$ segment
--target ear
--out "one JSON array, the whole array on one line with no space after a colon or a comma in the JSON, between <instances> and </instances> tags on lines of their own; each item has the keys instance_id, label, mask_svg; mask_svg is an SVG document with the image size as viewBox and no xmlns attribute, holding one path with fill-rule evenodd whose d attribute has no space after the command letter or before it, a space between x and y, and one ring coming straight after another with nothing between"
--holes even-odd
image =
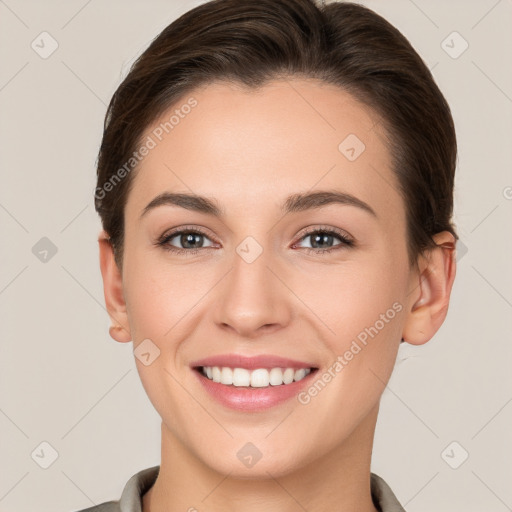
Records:
<instances>
[{"instance_id":1,"label":"ear","mask_svg":"<svg viewBox=\"0 0 512 512\"><path fill-rule=\"evenodd\" d=\"M408 305L408 311L402 335L404 341L414 345L421 345L430 340L438 330L444 321L447 314L452 286L456 275L455 238L451 233L444 231L432 237L438 246L420 256L418 263L419 271L416 271L411 279L410 290L409 294L411 299Z\"/></svg>"},{"instance_id":2,"label":"ear","mask_svg":"<svg viewBox=\"0 0 512 512\"><path fill-rule=\"evenodd\" d=\"M100 265L103 280L104 296L107 310L113 325L109 329L110 336L115 340L119 342L127 342L131 341L131 337L128 320L126 305L123 293L123 288L122 275L115 261L113 248L109 238L108 234L105 230L101 230L98 237Z\"/></svg>"}]
</instances>

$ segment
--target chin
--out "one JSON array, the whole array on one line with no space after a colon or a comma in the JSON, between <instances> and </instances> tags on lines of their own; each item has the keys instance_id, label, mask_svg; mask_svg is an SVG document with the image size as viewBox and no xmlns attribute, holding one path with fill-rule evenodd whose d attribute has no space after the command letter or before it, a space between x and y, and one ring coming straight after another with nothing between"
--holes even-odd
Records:
<instances>
[{"instance_id":1,"label":"chin","mask_svg":"<svg viewBox=\"0 0 512 512\"><path fill-rule=\"evenodd\" d=\"M232 452L229 456L224 452L214 459L210 460L202 460L206 465L214 471L221 474L228 475L229 473L229 478L244 480L266 480L273 477L276 478L282 477L299 469L306 464L306 461L298 460L289 453L282 453L278 456L275 452L270 454L260 451L259 454L253 449L254 455L254 461L249 461L249 455L239 456L238 451ZM250 448L247 453L251 452Z\"/></svg>"}]
</instances>

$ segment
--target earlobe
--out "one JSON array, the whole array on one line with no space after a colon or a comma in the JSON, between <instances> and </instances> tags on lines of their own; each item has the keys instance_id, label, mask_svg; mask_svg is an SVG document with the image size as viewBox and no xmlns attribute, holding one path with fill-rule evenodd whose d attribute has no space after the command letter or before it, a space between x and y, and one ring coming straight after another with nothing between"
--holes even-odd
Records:
<instances>
[{"instance_id":1,"label":"earlobe","mask_svg":"<svg viewBox=\"0 0 512 512\"><path fill-rule=\"evenodd\" d=\"M123 292L123 286L122 275L115 261L113 248L109 240L108 234L102 229L98 237L100 266L103 282L105 305L113 325L109 329L109 333L112 338L119 342L127 342L131 341L126 305Z\"/></svg>"},{"instance_id":2,"label":"earlobe","mask_svg":"<svg viewBox=\"0 0 512 512\"><path fill-rule=\"evenodd\" d=\"M430 250L421 259L419 266L420 272L415 274L411 282L411 301L402 336L406 342L416 345L424 344L431 339L441 326L445 319L448 309L451 291L456 272L455 243L455 238L451 233L444 231L432 237L438 246Z\"/></svg>"},{"instance_id":3,"label":"earlobe","mask_svg":"<svg viewBox=\"0 0 512 512\"><path fill-rule=\"evenodd\" d=\"M114 325L109 327L109 333L112 338L116 341L124 343L132 341L129 332L125 330L122 326L118 325Z\"/></svg>"}]
</instances>

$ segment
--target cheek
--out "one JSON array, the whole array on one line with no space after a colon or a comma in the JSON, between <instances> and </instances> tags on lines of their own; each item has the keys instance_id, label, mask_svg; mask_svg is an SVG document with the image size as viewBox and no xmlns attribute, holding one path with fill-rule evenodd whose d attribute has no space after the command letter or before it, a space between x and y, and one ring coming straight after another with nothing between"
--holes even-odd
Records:
<instances>
[{"instance_id":1,"label":"cheek","mask_svg":"<svg viewBox=\"0 0 512 512\"><path fill-rule=\"evenodd\" d=\"M401 273L400 266L389 265L387 260L377 260L373 266L368 265L344 274L332 283L339 291L333 296L337 296L337 303L328 302L329 313L335 334L330 337L330 348L340 363L337 368L341 377L335 386L339 386L339 393L350 403L371 405L372 400L378 399L393 370L400 341L405 312L404 297L407 282L405 273ZM349 396L345 393L350 390Z\"/></svg>"},{"instance_id":2,"label":"cheek","mask_svg":"<svg viewBox=\"0 0 512 512\"><path fill-rule=\"evenodd\" d=\"M125 296L132 335L135 342L145 338L149 338L157 340L170 340L176 337L176 333L185 327L186 321L182 322L198 302L204 293L197 280L186 268L166 263L163 257L153 258L143 254L134 254L126 268ZM168 350L170 345L166 342L162 349Z\"/></svg>"},{"instance_id":3,"label":"cheek","mask_svg":"<svg viewBox=\"0 0 512 512\"><path fill-rule=\"evenodd\" d=\"M308 307L312 314L324 327L331 349L339 353L362 332L360 338L364 340L365 330L376 324L380 337L393 337L400 329L403 307L403 296L407 281L405 273L402 277L399 268L388 264L389 259L383 264L376 259L368 265L354 260L310 271L305 275L296 278L293 288L296 293Z\"/></svg>"},{"instance_id":4,"label":"cheek","mask_svg":"<svg viewBox=\"0 0 512 512\"><path fill-rule=\"evenodd\" d=\"M326 371L320 377L328 389L318 401L317 406L324 411L326 421L329 416L339 429L349 429L365 416L376 405L393 370L400 341L405 312L404 301L404 290L406 286L406 275L400 273L400 266L388 265L390 259L375 259L363 265L353 263L331 268L322 280L318 275L308 279L303 292L310 295L304 300L327 328L324 342L330 356ZM324 286L317 285L324 281ZM317 388L322 389L321 382Z\"/></svg>"},{"instance_id":5,"label":"cheek","mask_svg":"<svg viewBox=\"0 0 512 512\"><path fill-rule=\"evenodd\" d=\"M315 312L330 329L323 340L330 355L330 360L326 361L327 366L303 397L304 402L310 401L315 413L315 420L309 426L313 431L327 422L333 426L329 433L319 429L317 437L328 445L336 443L340 432L348 433L365 418L377 404L395 365L405 310L402 299L400 276L393 276L389 267L384 274L382 266L376 265L359 270L354 267L332 273L322 293L310 294L309 298L315 306Z\"/></svg>"}]
</instances>

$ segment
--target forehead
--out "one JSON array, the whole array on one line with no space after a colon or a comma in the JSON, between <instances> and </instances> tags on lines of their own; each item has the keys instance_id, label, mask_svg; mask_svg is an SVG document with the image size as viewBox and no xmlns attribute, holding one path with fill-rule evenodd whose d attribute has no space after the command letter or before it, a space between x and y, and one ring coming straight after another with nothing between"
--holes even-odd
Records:
<instances>
[{"instance_id":1,"label":"forehead","mask_svg":"<svg viewBox=\"0 0 512 512\"><path fill-rule=\"evenodd\" d=\"M213 197L230 213L230 207L237 216L240 211L259 213L266 201L269 207L290 194L318 189L335 189L355 195L386 216L401 215L403 207L395 176L391 169L391 157L385 144L386 135L376 113L336 86L309 79L275 80L256 90L225 82L214 83L197 89L182 98L146 129L143 141L151 139L153 147L138 165L126 207L127 212L139 213L155 196L165 191L191 193Z\"/></svg>"}]
</instances>

